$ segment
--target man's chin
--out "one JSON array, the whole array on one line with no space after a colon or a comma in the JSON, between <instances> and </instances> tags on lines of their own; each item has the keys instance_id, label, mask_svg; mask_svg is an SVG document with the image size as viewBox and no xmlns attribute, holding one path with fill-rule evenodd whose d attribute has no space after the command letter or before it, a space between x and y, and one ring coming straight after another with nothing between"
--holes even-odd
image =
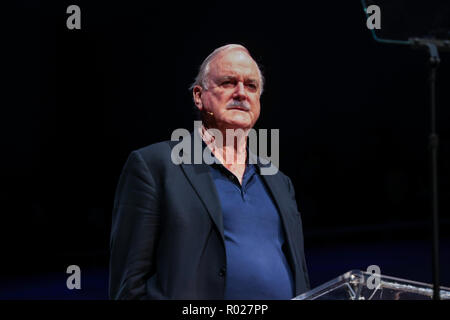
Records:
<instances>
[{"instance_id":1,"label":"man's chin","mask_svg":"<svg viewBox=\"0 0 450 320\"><path fill-rule=\"evenodd\" d=\"M249 119L245 119L240 118L236 119L232 119L226 123L228 128L239 129L247 129L252 127L252 121Z\"/></svg>"}]
</instances>

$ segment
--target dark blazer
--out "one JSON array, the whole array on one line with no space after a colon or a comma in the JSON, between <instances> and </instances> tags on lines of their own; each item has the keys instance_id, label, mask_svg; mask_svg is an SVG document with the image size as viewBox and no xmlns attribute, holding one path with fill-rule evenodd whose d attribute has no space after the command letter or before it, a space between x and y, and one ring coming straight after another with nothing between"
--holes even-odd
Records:
<instances>
[{"instance_id":1,"label":"dark blazer","mask_svg":"<svg viewBox=\"0 0 450 320\"><path fill-rule=\"evenodd\" d=\"M223 299L226 279L226 259L223 224L221 205L207 164L174 164L171 159L171 150L179 142L165 141L132 152L124 167L117 187L112 218L109 296L113 299ZM279 171L274 175L261 175L278 207L285 233L286 245L284 250L294 276L296 296L310 289L305 260L301 219L296 204L294 189L289 178Z\"/></svg>"}]
</instances>

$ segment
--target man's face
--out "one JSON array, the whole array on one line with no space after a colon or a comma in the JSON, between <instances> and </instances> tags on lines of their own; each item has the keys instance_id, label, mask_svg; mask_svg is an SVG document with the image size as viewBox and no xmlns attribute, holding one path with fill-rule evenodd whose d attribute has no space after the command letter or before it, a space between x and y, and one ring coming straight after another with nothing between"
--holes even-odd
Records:
<instances>
[{"instance_id":1,"label":"man's face","mask_svg":"<svg viewBox=\"0 0 450 320\"><path fill-rule=\"evenodd\" d=\"M260 112L260 94L261 86L259 74L257 66L255 62L245 51L238 49L232 49L222 53L217 56L210 62L207 80L208 88L207 90L198 87L199 93L197 96L196 103L199 108L213 113L213 115L207 115L209 121L219 128L234 128L249 129L253 127L259 116ZM197 103L200 98L201 102Z\"/></svg>"}]
</instances>

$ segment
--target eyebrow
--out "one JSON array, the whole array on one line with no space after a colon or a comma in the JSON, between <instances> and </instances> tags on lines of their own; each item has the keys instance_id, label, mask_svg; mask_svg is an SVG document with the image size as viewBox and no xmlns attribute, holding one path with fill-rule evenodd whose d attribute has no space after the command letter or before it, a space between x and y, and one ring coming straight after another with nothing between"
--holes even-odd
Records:
<instances>
[{"instance_id":1,"label":"eyebrow","mask_svg":"<svg viewBox=\"0 0 450 320\"><path fill-rule=\"evenodd\" d=\"M256 79L250 78L251 79L246 79L246 81L244 82L253 83L259 84L259 81Z\"/></svg>"},{"instance_id":2,"label":"eyebrow","mask_svg":"<svg viewBox=\"0 0 450 320\"><path fill-rule=\"evenodd\" d=\"M234 76L223 76L218 78L219 82L226 80L234 80L237 78Z\"/></svg>"},{"instance_id":3,"label":"eyebrow","mask_svg":"<svg viewBox=\"0 0 450 320\"><path fill-rule=\"evenodd\" d=\"M236 78L236 76L221 76L223 77L219 77L218 80L220 82L227 80L235 80ZM254 83L259 84L259 81L257 79L251 78L245 79L244 83Z\"/></svg>"}]
</instances>

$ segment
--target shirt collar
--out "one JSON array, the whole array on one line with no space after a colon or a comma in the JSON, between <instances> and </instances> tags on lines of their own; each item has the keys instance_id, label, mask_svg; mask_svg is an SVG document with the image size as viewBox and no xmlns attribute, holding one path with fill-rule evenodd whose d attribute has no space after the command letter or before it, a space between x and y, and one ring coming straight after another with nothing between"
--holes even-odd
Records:
<instances>
[{"instance_id":1,"label":"shirt collar","mask_svg":"<svg viewBox=\"0 0 450 320\"><path fill-rule=\"evenodd\" d=\"M259 160L258 156L255 154L250 150L249 149L248 138L247 136L246 153L246 167L250 167L250 166L254 168L259 175L260 171L260 167L261 163ZM209 148L208 144L209 145L214 142L214 136L210 134L206 128L205 128L203 122L202 124L198 129L198 133L202 140L202 148L204 151L204 148ZM220 161L218 161L219 163L214 162L212 165L214 166L218 166L222 167L226 169ZM216 158L213 152L211 152L212 157Z\"/></svg>"}]
</instances>

